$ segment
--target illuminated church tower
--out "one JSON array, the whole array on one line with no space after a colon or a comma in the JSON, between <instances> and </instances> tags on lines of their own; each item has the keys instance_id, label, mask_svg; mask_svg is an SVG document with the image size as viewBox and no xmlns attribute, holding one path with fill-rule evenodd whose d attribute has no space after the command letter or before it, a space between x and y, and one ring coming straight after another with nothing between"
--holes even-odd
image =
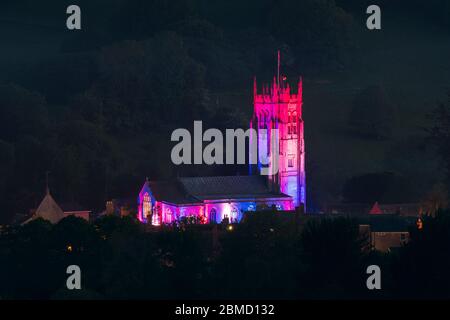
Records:
<instances>
[{"instance_id":1,"label":"illuminated church tower","mask_svg":"<svg viewBox=\"0 0 450 320\"><path fill-rule=\"evenodd\" d=\"M295 206L306 205L305 162L304 125L302 114L302 79L299 80L296 93L291 93L291 89L284 76L280 79L279 70L278 75L274 79L272 84L268 85L263 85L262 92L258 92L257 84L255 78L254 85L254 111L250 126L258 130L258 152L265 152L266 149L269 162L268 166L272 168L274 161L278 161L278 170L270 171L275 173L268 175L268 182L274 190L279 190L283 193L291 196ZM269 141L272 137L278 139L279 147L279 156L276 160L276 155L270 152L273 142ZM261 156L258 156L258 169L260 172L264 165L260 160ZM267 128L267 134L259 130ZM278 55L278 70L280 64ZM278 135L275 130L272 132L273 129L278 129Z\"/></svg>"}]
</instances>

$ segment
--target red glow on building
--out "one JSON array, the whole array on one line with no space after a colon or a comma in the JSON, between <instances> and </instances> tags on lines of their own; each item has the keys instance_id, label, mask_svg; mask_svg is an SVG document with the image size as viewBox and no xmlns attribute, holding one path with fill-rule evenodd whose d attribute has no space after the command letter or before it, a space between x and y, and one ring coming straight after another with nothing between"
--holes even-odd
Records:
<instances>
[{"instance_id":1,"label":"red glow on building","mask_svg":"<svg viewBox=\"0 0 450 320\"><path fill-rule=\"evenodd\" d=\"M268 144L266 149L270 154L270 147L271 143L270 138L272 129L278 129L280 152L278 160L279 168L278 173L268 177L273 190L279 190L283 193L289 195L293 198L295 207L306 203L305 160L304 129L304 124L302 116L302 79L299 80L296 93L292 93L289 83L279 82L275 77L272 84L268 85L263 85L261 91L258 91L257 83L255 77L254 84L254 112L250 126L258 130L258 149L262 150L261 145ZM260 135L259 129L267 129L267 135ZM273 160L274 155L268 154L269 158ZM257 165L261 169L261 162ZM282 80L286 80L285 75Z\"/></svg>"}]
</instances>

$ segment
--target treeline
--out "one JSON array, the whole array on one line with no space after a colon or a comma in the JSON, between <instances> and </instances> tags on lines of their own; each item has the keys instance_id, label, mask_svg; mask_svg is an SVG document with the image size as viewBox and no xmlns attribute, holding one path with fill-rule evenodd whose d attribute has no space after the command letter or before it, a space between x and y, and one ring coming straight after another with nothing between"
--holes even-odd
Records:
<instances>
[{"instance_id":1,"label":"treeline","mask_svg":"<svg viewBox=\"0 0 450 320\"><path fill-rule=\"evenodd\" d=\"M37 55L28 60L7 67L9 71L0 77L0 116L2 123L0 130L0 205L2 209L0 223L10 222L16 213L25 214L38 205L44 193L46 172L50 171L51 191L59 202L77 202L94 211L103 209L105 201L110 198L134 196L144 178L163 179L177 175L214 174L234 174L240 169L203 167L173 168L170 159L170 134L174 128L192 126L192 120L202 120L209 126L219 128L246 128L251 112L252 76L269 79L274 75L276 48L283 51L283 70L306 73L331 68L341 68L353 53L352 17L332 1L252 1L119 1L106 3L99 1L81 1L83 28L78 33L65 30L67 1L57 2L43 1L38 4L28 1L3 2L3 18L43 39L52 36L52 46L59 48L44 57Z\"/></svg>"},{"instance_id":2,"label":"treeline","mask_svg":"<svg viewBox=\"0 0 450 320\"><path fill-rule=\"evenodd\" d=\"M386 254L367 250L367 239L361 238L356 221L349 218L313 219L302 228L291 222L287 222L270 213L254 215L233 228L221 226L180 225L176 228L167 227L157 231L144 231L143 226L130 218L106 217L90 224L81 219L70 217L53 226L41 219L20 227L4 229L0 237L0 298L5 299L361 299L450 298L450 278L448 271L450 264L450 212L441 212L434 217L424 217L422 229L411 228L411 242L398 250ZM66 290L66 268L70 265L77 265L81 268L82 290ZM381 267L381 290L368 290L366 268L374 264Z\"/></svg>"}]
</instances>

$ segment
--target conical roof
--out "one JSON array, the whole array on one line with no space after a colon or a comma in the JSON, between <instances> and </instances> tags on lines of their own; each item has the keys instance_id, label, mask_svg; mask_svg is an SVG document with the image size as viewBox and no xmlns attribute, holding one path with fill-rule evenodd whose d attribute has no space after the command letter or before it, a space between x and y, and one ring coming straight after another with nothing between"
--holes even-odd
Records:
<instances>
[{"instance_id":1,"label":"conical roof","mask_svg":"<svg viewBox=\"0 0 450 320\"><path fill-rule=\"evenodd\" d=\"M63 210L60 207L53 198L48 191L46 195L38 207L35 213L32 218L32 220L39 218L42 218L49 221L54 224L58 222L65 217Z\"/></svg>"},{"instance_id":2,"label":"conical roof","mask_svg":"<svg viewBox=\"0 0 450 320\"><path fill-rule=\"evenodd\" d=\"M379 202L375 202L370 211L369 210L369 214L382 214L383 212L380 207L378 203Z\"/></svg>"}]
</instances>

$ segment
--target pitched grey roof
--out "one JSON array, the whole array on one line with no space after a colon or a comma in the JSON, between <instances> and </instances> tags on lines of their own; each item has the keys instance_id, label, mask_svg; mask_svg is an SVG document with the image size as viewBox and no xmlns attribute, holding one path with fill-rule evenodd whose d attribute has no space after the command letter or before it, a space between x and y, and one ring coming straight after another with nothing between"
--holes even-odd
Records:
<instances>
[{"instance_id":1,"label":"pitched grey roof","mask_svg":"<svg viewBox=\"0 0 450 320\"><path fill-rule=\"evenodd\" d=\"M153 194L157 200L178 204L200 203L204 200L237 199L280 198L291 198L288 195L271 191L266 182L266 178L262 176L215 176L213 177L187 177L181 178L171 181L150 181L149 186Z\"/></svg>"},{"instance_id":2,"label":"pitched grey roof","mask_svg":"<svg viewBox=\"0 0 450 320\"><path fill-rule=\"evenodd\" d=\"M175 204L185 204L198 203L202 201L194 196L188 194L183 188L181 184L176 179L171 181L152 181L148 182L149 187L153 195L157 200L169 202Z\"/></svg>"},{"instance_id":3,"label":"pitched grey roof","mask_svg":"<svg viewBox=\"0 0 450 320\"><path fill-rule=\"evenodd\" d=\"M180 182L187 193L199 199L217 199L232 198L236 199L243 198L263 198L286 197L290 196L277 192L272 192L266 183L266 178L262 176L258 176L227 176L199 177L179 178Z\"/></svg>"},{"instance_id":4,"label":"pitched grey roof","mask_svg":"<svg viewBox=\"0 0 450 320\"><path fill-rule=\"evenodd\" d=\"M34 215L28 220L23 223L25 223L38 218L42 218L49 221L54 224L58 222L65 217L64 212L48 192L37 209Z\"/></svg>"}]
</instances>

